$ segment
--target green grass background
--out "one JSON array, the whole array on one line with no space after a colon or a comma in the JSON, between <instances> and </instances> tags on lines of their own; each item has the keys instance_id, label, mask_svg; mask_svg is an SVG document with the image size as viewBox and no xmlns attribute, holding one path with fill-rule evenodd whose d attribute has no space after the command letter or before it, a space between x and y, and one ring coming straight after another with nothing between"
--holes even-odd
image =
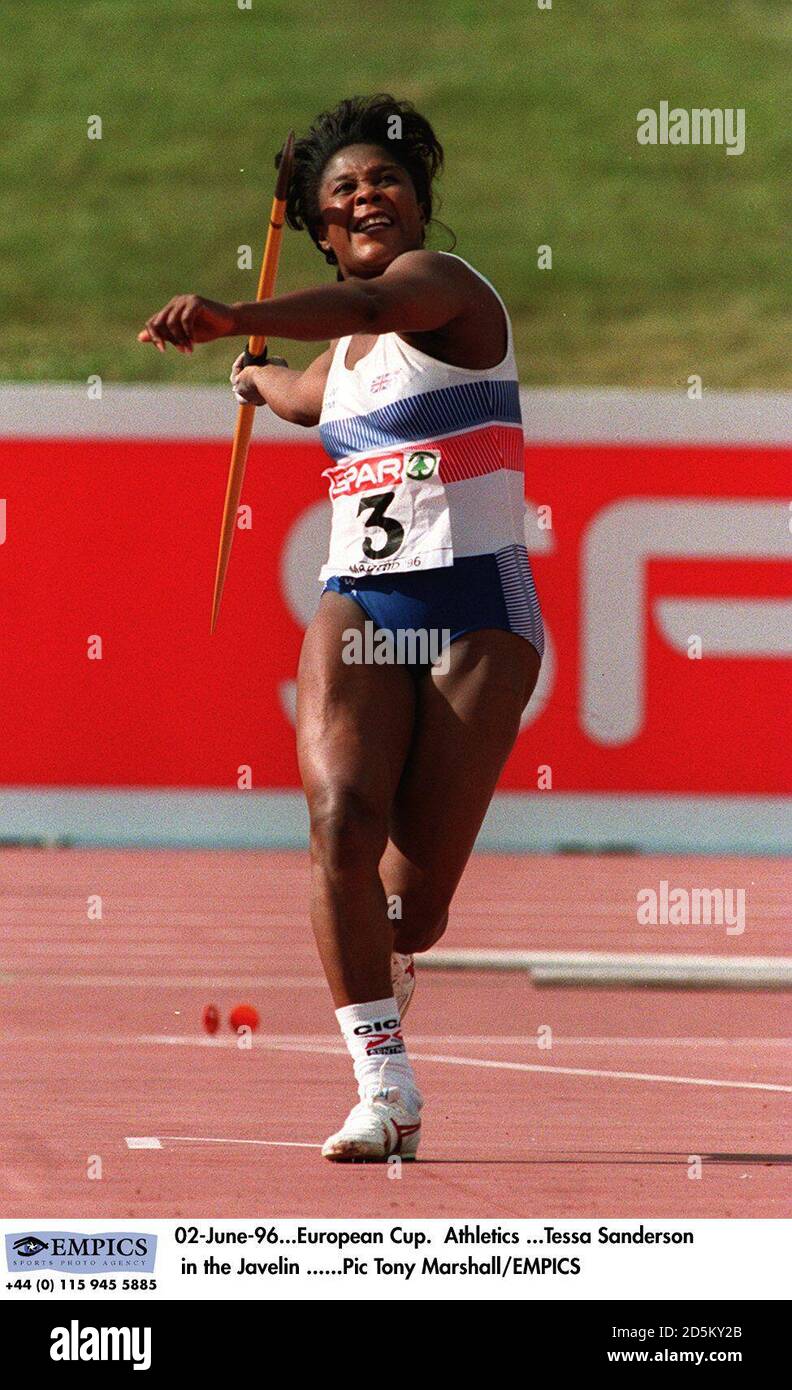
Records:
<instances>
[{"instance_id":1,"label":"green grass background","mask_svg":"<svg viewBox=\"0 0 792 1390\"><path fill-rule=\"evenodd\" d=\"M327 0L255 0L249 12L225 0L3 0L0 28L5 74L0 90L0 182L4 191L0 236L0 378L79 380L97 371L105 380L222 382L234 348L227 343L163 357L134 341L143 320L173 294L192 290L228 300L253 297L273 176L273 155L291 125L302 133L316 112L347 94L385 89L413 99L434 123L448 153L438 215L457 233L457 251L492 278L507 300L515 324L521 379L528 384L627 384L674 388L699 372L706 387L776 388L792 384L789 349L789 244L783 221L792 146L788 110L792 10L786 0L561 0L542 12L533 0ZM746 108L747 149L739 159L716 147L640 147L636 141L636 112L665 100L673 105ZM305 235L286 234L279 282L283 290L321 281L332 275ZM235 251L244 242L254 247L254 270L239 271ZM538 244L553 247L553 271L537 270ZM96 113L103 119L103 140L87 140L87 119ZM317 349L288 345L290 362L304 363ZM450 243L440 231L432 244L443 250Z\"/></svg>"}]
</instances>

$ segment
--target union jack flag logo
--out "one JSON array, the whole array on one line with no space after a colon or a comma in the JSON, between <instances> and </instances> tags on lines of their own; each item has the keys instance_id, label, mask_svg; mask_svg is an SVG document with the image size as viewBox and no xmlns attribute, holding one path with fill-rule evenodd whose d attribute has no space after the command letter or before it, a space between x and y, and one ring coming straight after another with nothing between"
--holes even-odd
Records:
<instances>
[{"instance_id":1,"label":"union jack flag logo","mask_svg":"<svg viewBox=\"0 0 792 1390\"><path fill-rule=\"evenodd\" d=\"M389 372L373 378L370 384L370 392L377 393L385 389L399 374L394 372Z\"/></svg>"}]
</instances>

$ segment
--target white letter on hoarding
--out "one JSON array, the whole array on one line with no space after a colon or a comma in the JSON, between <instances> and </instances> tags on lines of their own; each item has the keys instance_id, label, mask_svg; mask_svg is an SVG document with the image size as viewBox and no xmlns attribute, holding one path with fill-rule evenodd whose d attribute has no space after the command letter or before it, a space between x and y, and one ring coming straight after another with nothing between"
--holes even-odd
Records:
<instances>
[{"instance_id":1,"label":"white letter on hoarding","mask_svg":"<svg viewBox=\"0 0 792 1390\"><path fill-rule=\"evenodd\" d=\"M609 505L597 514L588 527L582 541L581 660L580 721L588 736L602 745L619 746L639 735L644 721L646 685L646 564L653 558L739 558L775 559L789 556L786 503L767 499L701 500L629 498ZM683 626L686 640L692 629L705 635L705 655L786 655L789 648L788 634L781 631L788 606L735 600L707 601L657 603L661 629L678 648ZM757 621L768 626L749 637L747 627ZM697 614L695 625L689 617L692 606Z\"/></svg>"}]
</instances>

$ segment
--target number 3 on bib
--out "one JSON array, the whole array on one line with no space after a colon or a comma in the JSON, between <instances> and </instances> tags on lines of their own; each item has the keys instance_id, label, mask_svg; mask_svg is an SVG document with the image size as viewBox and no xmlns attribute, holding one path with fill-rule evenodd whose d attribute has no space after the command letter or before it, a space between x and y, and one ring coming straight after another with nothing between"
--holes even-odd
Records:
<instances>
[{"instance_id":1,"label":"number 3 on bib","mask_svg":"<svg viewBox=\"0 0 792 1390\"><path fill-rule=\"evenodd\" d=\"M325 471L333 506L330 558L322 573L347 575L410 571L453 564L453 551L447 494L441 478L441 451L426 448L349 460Z\"/></svg>"},{"instance_id":2,"label":"number 3 on bib","mask_svg":"<svg viewBox=\"0 0 792 1390\"><path fill-rule=\"evenodd\" d=\"M387 534L385 543L380 549L375 549L371 539L368 535L363 539L362 548L364 556L370 561L380 561L390 558L398 551L404 541L405 530L399 521L387 515L386 509L394 500L396 495L395 491L365 495L360 500L358 508L358 516L366 512L371 512L365 522L366 527L379 527Z\"/></svg>"}]
</instances>

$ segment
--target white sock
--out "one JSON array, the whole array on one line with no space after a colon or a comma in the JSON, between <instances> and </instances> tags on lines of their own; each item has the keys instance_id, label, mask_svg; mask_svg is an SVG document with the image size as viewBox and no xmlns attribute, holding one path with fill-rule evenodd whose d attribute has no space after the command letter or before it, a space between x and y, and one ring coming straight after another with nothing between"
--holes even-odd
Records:
<instances>
[{"instance_id":1,"label":"white sock","mask_svg":"<svg viewBox=\"0 0 792 1390\"><path fill-rule=\"evenodd\" d=\"M396 1000L392 996L384 999L345 1006L336 1010L337 1019L354 1064L354 1070L361 1099L372 1090L393 1086L398 1086L403 1101L410 1110L417 1111L422 1103L417 1084L402 1036L400 1017Z\"/></svg>"}]
</instances>

